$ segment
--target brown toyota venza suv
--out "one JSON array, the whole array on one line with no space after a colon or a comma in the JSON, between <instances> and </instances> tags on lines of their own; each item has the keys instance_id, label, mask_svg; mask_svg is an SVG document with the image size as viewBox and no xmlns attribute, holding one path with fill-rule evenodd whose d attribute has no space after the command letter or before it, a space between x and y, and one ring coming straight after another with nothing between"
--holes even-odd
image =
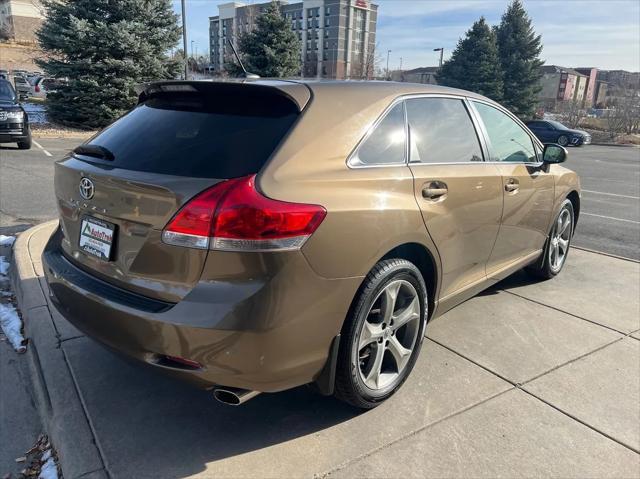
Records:
<instances>
[{"instance_id":1,"label":"brown toyota venza suv","mask_svg":"<svg viewBox=\"0 0 640 479\"><path fill-rule=\"evenodd\" d=\"M138 106L55 164L55 192L61 223L44 250L43 261L53 303L75 327L114 350L208 390L224 403L240 404L261 392L276 392L306 384L362 408L375 407L398 390L416 363L428 321L523 267L544 280L559 274L566 259L580 208L580 188L577 174L560 166L567 152L558 145L543 145L516 117L494 102L473 93L429 85L385 82L257 81L238 82L159 82L141 86Z\"/></svg>"}]
</instances>

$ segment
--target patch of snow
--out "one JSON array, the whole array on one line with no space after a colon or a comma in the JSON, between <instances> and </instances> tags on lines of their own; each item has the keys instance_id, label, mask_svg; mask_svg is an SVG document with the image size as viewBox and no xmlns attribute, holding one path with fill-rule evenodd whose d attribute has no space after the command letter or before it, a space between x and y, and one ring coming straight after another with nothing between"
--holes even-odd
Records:
<instances>
[{"instance_id":1,"label":"patch of snow","mask_svg":"<svg viewBox=\"0 0 640 479\"><path fill-rule=\"evenodd\" d=\"M0 246L11 246L14 242L16 238L13 236L0 235Z\"/></svg>"},{"instance_id":2,"label":"patch of snow","mask_svg":"<svg viewBox=\"0 0 640 479\"><path fill-rule=\"evenodd\" d=\"M28 102L22 103L22 105L27 114L29 119L29 123L34 124L44 124L48 123L46 108L42 105Z\"/></svg>"},{"instance_id":3,"label":"patch of snow","mask_svg":"<svg viewBox=\"0 0 640 479\"><path fill-rule=\"evenodd\" d=\"M6 259L4 256L0 256L0 276L5 276L9 270L10 264Z\"/></svg>"},{"instance_id":4,"label":"patch of snow","mask_svg":"<svg viewBox=\"0 0 640 479\"><path fill-rule=\"evenodd\" d=\"M58 479L58 474L56 465L50 449L47 449L43 454L41 458L41 462L43 463L38 479Z\"/></svg>"},{"instance_id":5,"label":"patch of snow","mask_svg":"<svg viewBox=\"0 0 640 479\"><path fill-rule=\"evenodd\" d=\"M26 351L26 347L24 344L24 339L21 332L22 323L14 307L11 305L0 304L0 326L9 341L17 352L22 353Z\"/></svg>"}]
</instances>

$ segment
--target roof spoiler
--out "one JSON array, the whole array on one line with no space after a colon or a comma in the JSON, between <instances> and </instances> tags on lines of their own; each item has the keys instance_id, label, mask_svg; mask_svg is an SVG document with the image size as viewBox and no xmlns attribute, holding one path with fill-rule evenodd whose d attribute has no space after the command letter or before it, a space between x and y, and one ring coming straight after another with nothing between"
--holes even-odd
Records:
<instances>
[{"instance_id":1,"label":"roof spoiler","mask_svg":"<svg viewBox=\"0 0 640 479\"><path fill-rule=\"evenodd\" d=\"M146 83L137 85L134 87L138 97L139 104L156 95L164 93L178 93L187 94L194 93L204 95L249 94L261 94L273 96L280 96L286 98L291 101L297 106L300 112L304 106L286 91L272 84L257 82L247 79L241 80L187 80L170 80Z\"/></svg>"}]
</instances>

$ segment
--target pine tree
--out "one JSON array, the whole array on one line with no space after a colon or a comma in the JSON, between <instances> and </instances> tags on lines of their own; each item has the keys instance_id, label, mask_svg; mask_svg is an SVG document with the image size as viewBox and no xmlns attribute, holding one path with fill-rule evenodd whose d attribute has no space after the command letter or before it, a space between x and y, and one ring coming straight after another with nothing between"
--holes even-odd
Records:
<instances>
[{"instance_id":1,"label":"pine tree","mask_svg":"<svg viewBox=\"0 0 640 479\"><path fill-rule=\"evenodd\" d=\"M38 34L40 45L50 55L45 59L37 60L38 65L50 76L69 79L68 84L48 95L47 102L49 118L59 123L82 128L98 128L106 126L136 104L135 84L144 82L175 77L180 68L180 63L167 57L167 53L178 41L181 31L169 0L71 0L63 2L56 0L44 0L46 19Z\"/></svg>"},{"instance_id":2,"label":"pine tree","mask_svg":"<svg viewBox=\"0 0 640 479\"><path fill-rule=\"evenodd\" d=\"M497 45L503 74L504 90L503 104L521 118L532 118L537 102L537 96L541 88L539 81L542 75L540 68L544 62L538 58L542 50L541 37L535 34L529 18L520 0L513 0L502 17L500 25L496 29Z\"/></svg>"},{"instance_id":3,"label":"pine tree","mask_svg":"<svg viewBox=\"0 0 640 479\"><path fill-rule=\"evenodd\" d=\"M263 77L282 77L299 75L301 67L300 54L301 48L299 39L292 29L290 23L281 14L279 2L275 0L267 6L265 12L256 18L256 29L240 37L239 48L243 56L243 62L248 71L255 73Z\"/></svg>"},{"instance_id":4,"label":"pine tree","mask_svg":"<svg viewBox=\"0 0 640 479\"><path fill-rule=\"evenodd\" d=\"M437 76L438 83L443 85L467 90L482 94L494 100L498 101L502 98L503 84L494 32L490 28L482 16L458 43L450 59L444 63Z\"/></svg>"}]
</instances>

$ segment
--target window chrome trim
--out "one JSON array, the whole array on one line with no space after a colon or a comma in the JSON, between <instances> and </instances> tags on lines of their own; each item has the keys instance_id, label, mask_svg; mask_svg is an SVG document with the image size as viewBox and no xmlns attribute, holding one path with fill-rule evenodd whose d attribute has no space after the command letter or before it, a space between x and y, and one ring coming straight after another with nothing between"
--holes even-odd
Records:
<instances>
[{"instance_id":1,"label":"window chrome trim","mask_svg":"<svg viewBox=\"0 0 640 479\"><path fill-rule=\"evenodd\" d=\"M383 168L403 166L455 165L500 164L508 163L490 161L490 150L484 129L484 125L472 103L474 101L481 102L507 113L510 117L514 118L519 125L524 125L521 121L502 106L491 101L462 94L452 93L418 93L402 95L394 99L383 111L359 141L347 158L346 164L349 169L376 168ZM353 158L357 159L357 152L361 146L390 111L399 103L408 100L421 98L444 98L460 100L464 103L478 137L484 158L482 162L448 162L432 163L410 162L410 133L406 105L404 105L405 119L405 163L392 163L376 164L354 163ZM540 161L536 163L526 163L508 162L512 164L521 164L539 167L544 163ZM536 138L531 138L543 149L542 143ZM529 134L525 125L525 133Z\"/></svg>"}]
</instances>

